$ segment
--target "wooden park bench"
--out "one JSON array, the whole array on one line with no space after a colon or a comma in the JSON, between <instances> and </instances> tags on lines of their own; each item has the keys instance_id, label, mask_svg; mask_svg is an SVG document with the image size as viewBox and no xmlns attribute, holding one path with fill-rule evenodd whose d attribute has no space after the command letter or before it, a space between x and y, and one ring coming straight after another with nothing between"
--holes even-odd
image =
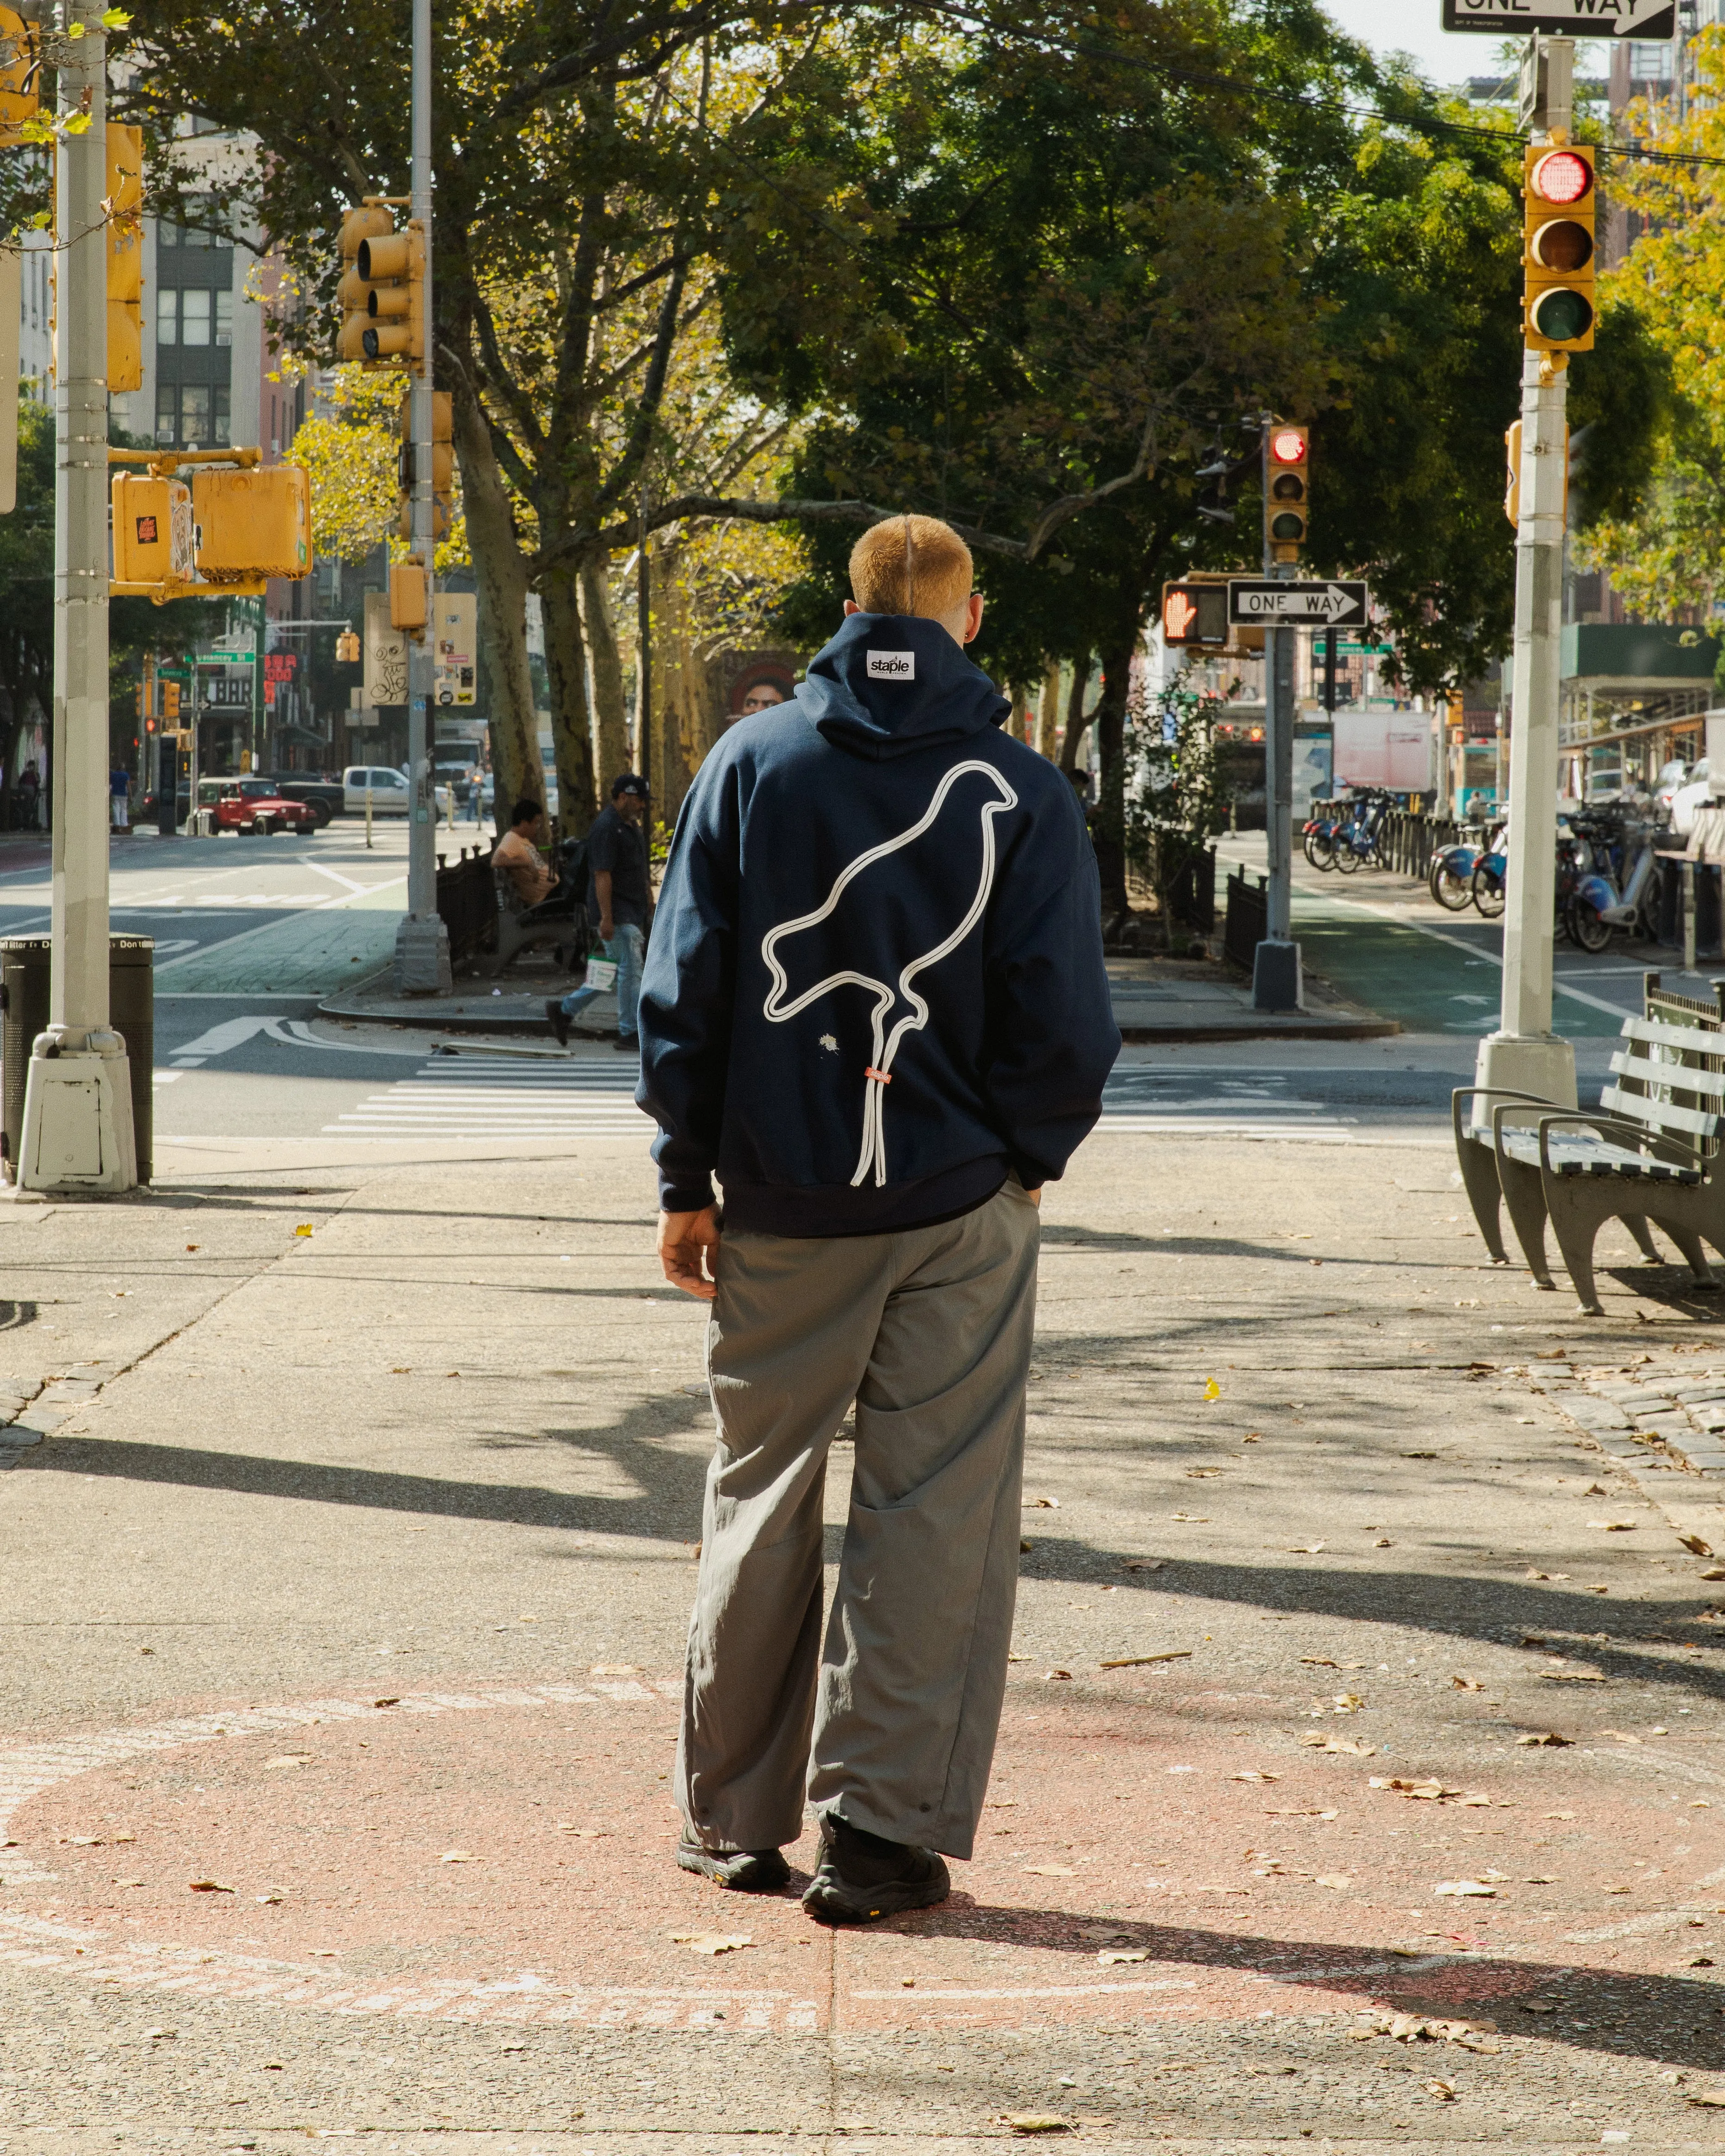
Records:
<instances>
[{"instance_id":1,"label":"wooden park bench","mask_svg":"<svg viewBox=\"0 0 1725 2156\"><path fill-rule=\"evenodd\" d=\"M580 893L555 891L535 906L526 906L509 875L494 866L491 871L496 904L495 953L490 969L493 978L503 973L524 951L550 947L555 950L557 963L567 972L587 950L589 940L587 919Z\"/></svg>"},{"instance_id":2,"label":"wooden park bench","mask_svg":"<svg viewBox=\"0 0 1725 2156\"><path fill-rule=\"evenodd\" d=\"M1597 1232L1608 1219L1620 1218L1650 1262L1663 1262L1649 1223L1662 1229L1689 1264L1697 1287L1715 1288L1702 1244L1725 1253L1725 1166L1718 1158L1725 1111L1725 983L1717 984L1712 1004L1661 989L1657 973L1645 976L1644 1016L1626 1019L1598 1111L1570 1109L1532 1095L1502 1089L1460 1088L1451 1096L1458 1163L1476 1223L1495 1262L1508 1263L1500 1230L1501 1199L1537 1285L1551 1288L1543 1232L1548 1219L1584 1313L1600 1314L1592 1258Z\"/></svg>"}]
</instances>

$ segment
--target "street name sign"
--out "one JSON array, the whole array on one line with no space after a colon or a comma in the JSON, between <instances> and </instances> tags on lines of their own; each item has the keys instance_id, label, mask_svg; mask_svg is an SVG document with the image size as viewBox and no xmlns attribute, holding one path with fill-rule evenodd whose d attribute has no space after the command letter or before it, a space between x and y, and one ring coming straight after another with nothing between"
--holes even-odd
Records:
<instances>
[{"instance_id":1,"label":"street name sign","mask_svg":"<svg viewBox=\"0 0 1725 2156\"><path fill-rule=\"evenodd\" d=\"M1369 595L1364 582L1344 581L1307 582L1235 579L1229 583L1229 618L1230 624L1283 624L1353 627L1365 624Z\"/></svg>"},{"instance_id":2,"label":"street name sign","mask_svg":"<svg viewBox=\"0 0 1725 2156\"><path fill-rule=\"evenodd\" d=\"M1555 34L1592 38L1625 37L1640 41L1673 40L1676 34L1676 0L1443 0L1442 26L1445 31Z\"/></svg>"}]
</instances>

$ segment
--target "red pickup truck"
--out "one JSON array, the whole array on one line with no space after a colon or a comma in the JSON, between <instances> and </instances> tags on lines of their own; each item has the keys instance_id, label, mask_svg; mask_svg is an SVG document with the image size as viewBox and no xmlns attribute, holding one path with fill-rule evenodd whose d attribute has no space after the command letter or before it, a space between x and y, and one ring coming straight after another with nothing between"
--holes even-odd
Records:
<instances>
[{"instance_id":1,"label":"red pickup truck","mask_svg":"<svg viewBox=\"0 0 1725 2156\"><path fill-rule=\"evenodd\" d=\"M242 778L220 784L215 803L218 830L268 834L280 830L309 837L318 829L321 819L316 808L310 803L281 797L266 780Z\"/></svg>"}]
</instances>

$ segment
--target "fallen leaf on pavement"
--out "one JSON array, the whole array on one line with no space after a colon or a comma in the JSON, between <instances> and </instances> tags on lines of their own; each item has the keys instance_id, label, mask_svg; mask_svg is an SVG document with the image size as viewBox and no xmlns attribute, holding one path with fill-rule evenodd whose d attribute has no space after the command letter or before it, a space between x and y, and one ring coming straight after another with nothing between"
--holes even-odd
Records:
<instances>
[{"instance_id":1,"label":"fallen leaf on pavement","mask_svg":"<svg viewBox=\"0 0 1725 2156\"><path fill-rule=\"evenodd\" d=\"M1028 2113L999 2114L997 2121L1015 2133L1022 2134L1070 2132L1070 2122L1056 2114Z\"/></svg>"},{"instance_id":2,"label":"fallen leaf on pavement","mask_svg":"<svg viewBox=\"0 0 1725 2156\"><path fill-rule=\"evenodd\" d=\"M1339 1815L1337 1809L1291 1808L1271 1808L1266 1810L1266 1816L1286 1816L1309 1818L1327 1820L1334 1820Z\"/></svg>"},{"instance_id":3,"label":"fallen leaf on pavement","mask_svg":"<svg viewBox=\"0 0 1725 2156\"><path fill-rule=\"evenodd\" d=\"M1076 1876L1073 1868L1057 1865L1041 1865L1024 1867L1026 1873L1039 1876L1059 1877L1071 1877Z\"/></svg>"},{"instance_id":4,"label":"fallen leaf on pavement","mask_svg":"<svg viewBox=\"0 0 1725 2156\"><path fill-rule=\"evenodd\" d=\"M1338 1668L1341 1665L1333 1658L1318 1656L1301 1656L1299 1659L1302 1665L1331 1668Z\"/></svg>"},{"instance_id":5,"label":"fallen leaf on pavement","mask_svg":"<svg viewBox=\"0 0 1725 2156\"><path fill-rule=\"evenodd\" d=\"M1595 1671L1565 1668L1558 1670L1543 1670L1535 1673L1538 1678L1543 1681L1563 1682L1602 1682L1606 1681L1604 1673Z\"/></svg>"},{"instance_id":6,"label":"fallen leaf on pavement","mask_svg":"<svg viewBox=\"0 0 1725 2156\"><path fill-rule=\"evenodd\" d=\"M1208 1516L1193 1516L1181 1511L1168 1516L1171 1521L1189 1523L1209 1523Z\"/></svg>"},{"instance_id":7,"label":"fallen leaf on pavement","mask_svg":"<svg viewBox=\"0 0 1725 2156\"><path fill-rule=\"evenodd\" d=\"M1343 1890L1352 1887L1353 1881L1351 1875L1331 1874L1317 1876L1314 1881L1318 1886L1331 1889Z\"/></svg>"},{"instance_id":8,"label":"fallen leaf on pavement","mask_svg":"<svg viewBox=\"0 0 1725 2156\"><path fill-rule=\"evenodd\" d=\"M1714 1554L1711 1545L1700 1536L1689 1533L1680 1533L1677 1537L1680 1544L1692 1553L1702 1557L1711 1557Z\"/></svg>"},{"instance_id":9,"label":"fallen leaf on pavement","mask_svg":"<svg viewBox=\"0 0 1725 2156\"><path fill-rule=\"evenodd\" d=\"M1437 1801L1461 1794L1461 1790L1445 1785L1435 1779L1414 1780L1399 1777L1372 1777L1368 1784L1370 1788L1392 1790L1409 1799Z\"/></svg>"},{"instance_id":10,"label":"fallen leaf on pavement","mask_svg":"<svg viewBox=\"0 0 1725 2156\"><path fill-rule=\"evenodd\" d=\"M254 1900L260 1905L268 1906L281 1905L285 1898L281 1894L272 1892L254 1896Z\"/></svg>"},{"instance_id":11,"label":"fallen leaf on pavement","mask_svg":"<svg viewBox=\"0 0 1725 2156\"><path fill-rule=\"evenodd\" d=\"M586 1827L579 1827L570 1823L558 1822L556 1826L556 1830L572 1835L581 1838L598 1838L603 1834L603 1830Z\"/></svg>"},{"instance_id":12,"label":"fallen leaf on pavement","mask_svg":"<svg viewBox=\"0 0 1725 2156\"><path fill-rule=\"evenodd\" d=\"M1558 2012L1560 2009L1557 2002L1546 1999L1530 1999L1517 2002L1521 2010L1541 2015Z\"/></svg>"},{"instance_id":13,"label":"fallen leaf on pavement","mask_svg":"<svg viewBox=\"0 0 1725 2156\"><path fill-rule=\"evenodd\" d=\"M463 1863L476 1861L471 1852L459 1850L444 1852L439 1858L439 1861L445 1864Z\"/></svg>"},{"instance_id":14,"label":"fallen leaf on pavement","mask_svg":"<svg viewBox=\"0 0 1725 2156\"><path fill-rule=\"evenodd\" d=\"M1321 1541L1307 1544L1287 1546L1288 1553L1317 1554L1322 1552L1327 1546Z\"/></svg>"},{"instance_id":15,"label":"fallen leaf on pavement","mask_svg":"<svg viewBox=\"0 0 1725 2156\"><path fill-rule=\"evenodd\" d=\"M295 1226L294 1232L296 1237L310 1237L313 1233L313 1227L311 1224L301 1224ZM188 1245L188 1249L196 1247Z\"/></svg>"},{"instance_id":16,"label":"fallen leaf on pavement","mask_svg":"<svg viewBox=\"0 0 1725 2156\"><path fill-rule=\"evenodd\" d=\"M1218 1476L1224 1471L1218 1466L1202 1466L1184 1471L1188 1479L1203 1479Z\"/></svg>"},{"instance_id":17,"label":"fallen leaf on pavement","mask_svg":"<svg viewBox=\"0 0 1725 2156\"><path fill-rule=\"evenodd\" d=\"M1162 1650L1142 1656L1118 1658L1103 1661L1098 1666L1103 1670L1144 1666L1191 1657L1194 1650Z\"/></svg>"},{"instance_id":18,"label":"fallen leaf on pavement","mask_svg":"<svg viewBox=\"0 0 1725 2156\"><path fill-rule=\"evenodd\" d=\"M1725 1579L1725 1566L1714 1566L1702 1571L1698 1576L1704 1581L1714 1581Z\"/></svg>"},{"instance_id":19,"label":"fallen leaf on pavement","mask_svg":"<svg viewBox=\"0 0 1725 2156\"><path fill-rule=\"evenodd\" d=\"M1097 1953L1096 1959L1101 1964L1110 1965L1142 1963L1148 1959L1147 1951L1143 1949L1102 1949Z\"/></svg>"},{"instance_id":20,"label":"fallen leaf on pavement","mask_svg":"<svg viewBox=\"0 0 1725 2156\"><path fill-rule=\"evenodd\" d=\"M1044 1681L1070 1681L1072 1672L1061 1667L1045 1671Z\"/></svg>"},{"instance_id":21,"label":"fallen leaf on pavement","mask_svg":"<svg viewBox=\"0 0 1725 2156\"><path fill-rule=\"evenodd\" d=\"M189 1892L233 1893L236 1891L232 1886L211 1879L187 1881Z\"/></svg>"},{"instance_id":22,"label":"fallen leaf on pavement","mask_svg":"<svg viewBox=\"0 0 1725 2156\"><path fill-rule=\"evenodd\" d=\"M699 1933L671 1934L672 1943L688 1946L697 1953L711 1956L738 1950L755 1945L752 1935L731 1933Z\"/></svg>"},{"instance_id":23,"label":"fallen leaf on pavement","mask_svg":"<svg viewBox=\"0 0 1725 2156\"><path fill-rule=\"evenodd\" d=\"M1425 2089L1440 2101L1454 2101L1456 2093L1455 2084L1446 2080L1430 2078L1424 2082Z\"/></svg>"},{"instance_id":24,"label":"fallen leaf on pavement","mask_svg":"<svg viewBox=\"0 0 1725 2156\"><path fill-rule=\"evenodd\" d=\"M631 1676L639 1675L640 1671L639 1666L609 1665L591 1665L589 1673L595 1676Z\"/></svg>"},{"instance_id":25,"label":"fallen leaf on pavement","mask_svg":"<svg viewBox=\"0 0 1725 2156\"><path fill-rule=\"evenodd\" d=\"M1495 1897L1496 1887L1477 1880L1465 1879L1442 1882L1437 1885L1434 1892L1440 1897L1474 1897L1490 1898Z\"/></svg>"},{"instance_id":26,"label":"fallen leaf on pavement","mask_svg":"<svg viewBox=\"0 0 1725 2156\"><path fill-rule=\"evenodd\" d=\"M1518 1746L1562 1747L1569 1745L1573 1741L1554 1732L1542 1732L1519 1734L1515 1741Z\"/></svg>"},{"instance_id":27,"label":"fallen leaf on pavement","mask_svg":"<svg viewBox=\"0 0 1725 2156\"><path fill-rule=\"evenodd\" d=\"M1640 1745L1643 1740L1637 1735L1613 1729L1607 1728L1598 1731L1596 1734L1602 1738L1608 1738L1625 1744Z\"/></svg>"},{"instance_id":28,"label":"fallen leaf on pavement","mask_svg":"<svg viewBox=\"0 0 1725 2156\"><path fill-rule=\"evenodd\" d=\"M1266 1770L1250 1769L1237 1771L1230 1778L1240 1782L1265 1784L1272 1783L1280 1779L1279 1774Z\"/></svg>"},{"instance_id":29,"label":"fallen leaf on pavement","mask_svg":"<svg viewBox=\"0 0 1725 2156\"><path fill-rule=\"evenodd\" d=\"M1124 1560L1122 1568L1132 1571L1151 1572L1164 1568L1165 1560Z\"/></svg>"},{"instance_id":30,"label":"fallen leaf on pavement","mask_svg":"<svg viewBox=\"0 0 1725 2156\"><path fill-rule=\"evenodd\" d=\"M1215 1378L1212 1378L1207 1383L1203 1396L1206 1402L1214 1402L1221 1397L1221 1389Z\"/></svg>"},{"instance_id":31,"label":"fallen leaf on pavement","mask_svg":"<svg viewBox=\"0 0 1725 2156\"><path fill-rule=\"evenodd\" d=\"M1451 1688L1472 1692L1483 1691L1486 1688L1484 1681L1477 1677L1464 1673L1458 1673L1451 1677Z\"/></svg>"},{"instance_id":32,"label":"fallen leaf on pavement","mask_svg":"<svg viewBox=\"0 0 1725 2156\"><path fill-rule=\"evenodd\" d=\"M1590 1528L1608 1532L1630 1532L1635 1530L1636 1523L1631 1521L1594 1520L1587 1523Z\"/></svg>"},{"instance_id":33,"label":"fallen leaf on pavement","mask_svg":"<svg viewBox=\"0 0 1725 2156\"><path fill-rule=\"evenodd\" d=\"M387 1696L376 1698L372 1702L374 1708L380 1709L399 1704L401 1701L401 1696Z\"/></svg>"},{"instance_id":34,"label":"fallen leaf on pavement","mask_svg":"<svg viewBox=\"0 0 1725 2156\"><path fill-rule=\"evenodd\" d=\"M1024 1500L1025 1509L1060 1509L1060 1502L1046 1496L1040 1496Z\"/></svg>"},{"instance_id":35,"label":"fallen leaf on pavement","mask_svg":"<svg viewBox=\"0 0 1725 2156\"><path fill-rule=\"evenodd\" d=\"M1705 2107L1725 2107L1725 2088L1704 2091L1691 2091L1684 2092L1691 2103Z\"/></svg>"},{"instance_id":36,"label":"fallen leaf on pavement","mask_svg":"<svg viewBox=\"0 0 1725 2156\"><path fill-rule=\"evenodd\" d=\"M1321 1749L1325 1753L1363 1757L1375 1756L1376 1746L1362 1741L1331 1735L1318 1732L1310 1732L1302 1735L1300 1741L1302 1744Z\"/></svg>"}]
</instances>

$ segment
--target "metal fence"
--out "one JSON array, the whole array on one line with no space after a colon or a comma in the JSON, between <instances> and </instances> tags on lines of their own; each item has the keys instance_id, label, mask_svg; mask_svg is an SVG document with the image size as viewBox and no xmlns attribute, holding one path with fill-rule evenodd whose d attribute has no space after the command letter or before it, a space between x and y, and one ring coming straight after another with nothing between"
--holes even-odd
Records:
<instances>
[{"instance_id":1,"label":"metal fence","mask_svg":"<svg viewBox=\"0 0 1725 2156\"><path fill-rule=\"evenodd\" d=\"M1265 937L1267 927L1267 875L1257 875L1255 885L1248 870L1242 867L1234 871L1227 880L1224 947L1225 957L1250 972L1254 968L1256 947Z\"/></svg>"},{"instance_id":2,"label":"metal fence","mask_svg":"<svg viewBox=\"0 0 1725 2156\"><path fill-rule=\"evenodd\" d=\"M1450 817L1438 817L1409 809L1393 808L1386 812L1378 829L1378 850L1385 868L1420 880L1425 877L1433 853L1440 848L1461 842L1472 828ZM1313 801L1309 814L1314 821L1346 820L1356 803L1337 801Z\"/></svg>"}]
</instances>

